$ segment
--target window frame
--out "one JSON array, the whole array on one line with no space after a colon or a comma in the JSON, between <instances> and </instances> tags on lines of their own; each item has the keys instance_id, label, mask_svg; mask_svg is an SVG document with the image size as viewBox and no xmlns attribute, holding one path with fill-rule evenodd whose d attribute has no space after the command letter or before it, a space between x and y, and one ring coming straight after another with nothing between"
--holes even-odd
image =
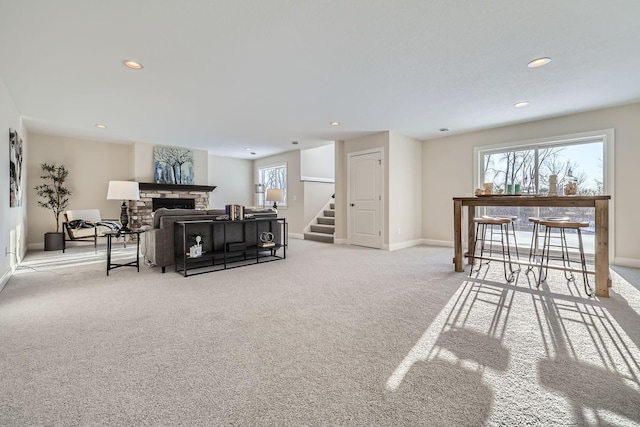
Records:
<instances>
[{"instance_id":1,"label":"window frame","mask_svg":"<svg viewBox=\"0 0 640 427\"><path fill-rule=\"evenodd\" d=\"M284 194L282 202L278 202L278 208L288 208L288 166L287 162L280 162L278 163L270 164L259 166L257 167L258 183L263 184L264 192L259 194L259 201L261 206L267 206L266 195L268 189L264 182L263 175L264 177L263 171L269 169L284 168L284 177L285 181L283 191Z\"/></svg>"},{"instance_id":2,"label":"window frame","mask_svg":"<svg viewBox=\"0 0 640 427\"><path fill-rule=\"evenodd\" d=\"M603 194L614 196L615 183L614 178L614 129L605 129L574 134L557 136L537 139L477 146L474 147L474 166L473 175L474 183L473 188L481 188L484 182L484 171L483 167L484 157L487 154L509 151L515 151L529 149L534 149L542 147L547 148L580 144L602 140L603 146Z\"/></svg>"}]
</instances>

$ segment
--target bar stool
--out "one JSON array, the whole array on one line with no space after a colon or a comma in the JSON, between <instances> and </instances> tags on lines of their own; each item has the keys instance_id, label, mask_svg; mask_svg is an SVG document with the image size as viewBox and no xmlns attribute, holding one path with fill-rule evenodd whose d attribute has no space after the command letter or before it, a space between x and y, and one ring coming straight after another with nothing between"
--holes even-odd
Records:
<instances>
[{"instance_id":1,"label":"bar stool","mask_svg":"<svg viewBox=\"0 0 640 427\"><path fill-rule=\"evenodd\" d=\"M514 225L518 218L518 216L516 215L492 215L494 216L485 215L484 218L506 218L510 220L511 222L511 233L513 237L514 244L516 253L516 259L520 260L519 259L519 255L517 242L515 230L515 225Z\"/></svg>"},{"instance_id":2,"label":"bar stool","mask_svg":"<svg viewBox=\"0 0 640 427\"><path fill-rule=\"evenodd\" d=\"M569 249L577 249L579 252L581 268L584 284L585 293L589 296L593 296L593 291L589 284L583 243L581 229L589 226L589 222L580 222L541 220L538 224L545 227L545 232L540 264L539 269L539 277L537 286L539 287L542 281L546 280L548 269L550 259L562 260L563 264L562 269L567 280L575 282L575 278L571 266L571 262L569 254ZM572 229L577 231L578 239L578 247L568 247L565 230ZM560 248L561 255L550 255L551 248ZM555 237L552 234L553 229L557 229L558 233ZM551 239L558 239L559 243L553 243ZM543 266L545 271L543 276Z\"/></svg>"},{"instance_id":3,"label":"bar stool","mask_svg":"<svg viewBox=\"0 0 640 427\"><path fill-rule=\"evenodd\" d=\"M472 259L472 266L470 274L474 271L476 247L480 246L480 265L476 271L479 271L482 265L482 260L485 256L485 251L488 251L488 257L492 256L494 252L501 252L505 278L507 282L512 282L515 278L511 260L511 253L509 243L509 225L513 221L509 218L488 217L486 216L473 218L473 221L476 225L476 230L473 250L470 255ZM494 235L494 230L497 226L497 230L495 233L500 235L499 241ZM494 243L499 243L499 249L494 249ZM487 227L489 227L489 238L487 238ZM509 266L509 273L507 273L507 263ZM487 264L492 260L488 260L485 264Z\"/></svg>"},{"instance_id":4,"label":"bar stool","mask_svg":"<svg viewBox=\"0 0 640 427\"><path fill-rule=\"evenodd\" d=\"M568 217L531 217L527 220L533 224L532 237L530 246L528 262L529 264L525 273L528 274L533 268L536 263L537 265L536 258L539 254L539 225L540 221L568 221L571 219Z\"/></svg>"}]
</instances>

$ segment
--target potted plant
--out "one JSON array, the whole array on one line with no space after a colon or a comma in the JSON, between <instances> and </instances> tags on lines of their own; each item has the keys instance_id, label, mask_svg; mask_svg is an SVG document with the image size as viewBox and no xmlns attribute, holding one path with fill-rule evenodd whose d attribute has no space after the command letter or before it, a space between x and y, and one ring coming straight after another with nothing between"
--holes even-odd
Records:
<instances>
[{"instance_id":1,"label":"potted plant","mask_svg":"<svg viewBox=\"0 0 640 427\"><path fill-rule=\"evenodd\" d=\"M41 179L45 180L45 183L34 187L38 196L43 199L37 202L39 206L51 210L54 216L56 223L55 233L51 232L45 233L44 239L45 243L44 247L45 251L56 250L62 250L64 242L63 232L60 232L60 225L59 218L61 213L66 209L69 204L68 196L71 196L71 191L64 185L69 173L64 165L49 164L43 163L41 165L42 172Z\"/></svg>"}]
</instances>

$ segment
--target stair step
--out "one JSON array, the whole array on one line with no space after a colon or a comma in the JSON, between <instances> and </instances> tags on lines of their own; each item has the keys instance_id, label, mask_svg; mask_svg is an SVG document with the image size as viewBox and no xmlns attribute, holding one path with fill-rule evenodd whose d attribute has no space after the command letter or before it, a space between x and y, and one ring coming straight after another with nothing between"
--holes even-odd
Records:
<instances>
[{"instance_id":1,"label":"stair step","mask_svg":"<svg viewBox=\"0 0 640 427\"><path fill-rule=\"evenodd\" d=\"M335 225L335 218L333 217L317 217L317 220L318 224L333 225Z\"/></svg>"},{"instance_id":2,"label":"stair step","mask_svg":"<svg viewBox=\"0 0 640 427\"><path fill-rule=\"evenodd\" d=\"M331 225L315 224L310 225L311 232L315 232L320 233L329 234L333 235L335 231L335 226Z\"/></svg>"},{"instance_id":3,"label":"stair step","mask_svg":"<svg viewBox=\"0 0 640 427\"><path fill-rule=\"evenodd\" d=\"M305 232L304 235L304 239L306 240L310 240L327 243L333 243L334 239L333 235L323 233Z\"/></svg>"},{"instance_id":4,"label":"stair step","mask_svg":"<svg viewBox=\"0 0 640 427\"><path fill-rule=\"evenodd\" d=\"M335 203L330 203L330 209L335 210Z\"/></svg>"},{"instance_id":5,"label":"stair step","mask_svg":"<svg viewBox=\"0 0 640 427\"><path fill-rule=\"evenodd\" d=\"M331 210L324 210L323 212L325 217L335 217L335 211Z\"/></svg>"}]
</instances>

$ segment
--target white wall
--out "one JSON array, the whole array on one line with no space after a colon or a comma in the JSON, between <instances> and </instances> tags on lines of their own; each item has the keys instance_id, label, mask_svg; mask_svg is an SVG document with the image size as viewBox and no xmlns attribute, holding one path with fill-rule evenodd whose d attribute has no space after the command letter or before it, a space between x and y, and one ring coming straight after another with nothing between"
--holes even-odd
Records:
<instances>
[{"instance_id":1,"label":"white wall","mask_svg":"<svg viewBox=\"0 0 640 427\"><path fill-rule=\"evenodd\" d=\"M27 204L30 197L27 190L28 186L27 173L27 160L29 156L29 145L27 132L22 125L19 113L11 98L3 80L0 77L0 164L5 165L1 168L3 172L0 176L0 259L0 290L3 288L17 265L25 255L27 250L26 242ZM21 189L23 197L22 206L10 208L9 195L10 184L9 173L9 131L10 127L18 132L23 141L23 167ZM6 255L6 250L12 253Z\"/></svg>"},{"instance_id":2,"label":"white wall","mask_svg":"<svg viewBox=\"0 0 640 427\"><path fill-rule=\"evenodd\" d=\"M44 233L55 231L55 219L51 211L36 205L39 198L32 189L43 182L40 178L41 172L40 163L54 163L65 165L69 172L67 186L72 192L68 209L100 209L103 218L119 219L121 201L106 199L109 180L130 180L134 179L133 166L132 145L33 133L29 133L30 153L27 165L27 179L29 198L27 209L29 226L28 243L31 248L42 248Z\"/></svg>"},{"instance_id":3,"label":"white wall","mask_svg":"<svg viewBox=\"0 0 640 427\"><path fill-rule=\"evenodd\" d=\"M335 152L334 145L332 142L331 144L310 149L301 150L300 154L301 162L301 175L303 179L326 179L333 180L335 176Z\"/></svg>"},{"instance_id":4,"label":"white wall","mask_svg":"<svg viewBox=\"0 0 640 427\"><path fill-rule=\"evenodd\" d=\"M422 142L395 132L389 132L389 153L388 157L389 167L389 195L387 199L389 204L388 239L390 249L398 249L419 244L421 239L422 215Z\"/></svg>"},{"instance_id":5,"label":"white wall","mask_svg":"<svg viewBox=\"0 0 640 427\"><path fill-rule=\"evenodd\" d=\"M423 239L450 244L453 238L452 197L473 193L473 148L479 146L536 139L613 128L615 132L615 190L611 203L614 213L610 220L613 224L615 233L610 247L616 264L640 267L640 228L637 224L637 214L640 210L640 200L638 196L638 175L637 170L640 159L640 103L588 112L443 138L423 142Z\"/></svg>"},{"instance_id":6,"label":"white wall","mask_svg":"<svg viewBox=\"0 0 640 427\"><path fill-rule=\"evenodd\" d=\"M209 155L209 170L208 185L214 185L218 187L211 193L210 202L211 208L223 208L228 204L237 204L245 206L254 206L258 204L257 198L254 195L254 188L253 173L253 160L240 159Z\"/></svg>"},{"instance_id":7,"label":"white wall","mask_svg":"<svg viewBox=\"0 0 640 427\"><path fill-rule=\"evenodd\" d=\"M255 160L254 167L253 183L259 182L258 169L264 167L285 163L287 164L287 207L283 207L279 209L278 217L285 217L289 226L289 233L295 235L302 236L303 231L306 224L304 221L304 194L303 185L300 178L300 150L296 150Z\"/></svg>"}]
</instances>

